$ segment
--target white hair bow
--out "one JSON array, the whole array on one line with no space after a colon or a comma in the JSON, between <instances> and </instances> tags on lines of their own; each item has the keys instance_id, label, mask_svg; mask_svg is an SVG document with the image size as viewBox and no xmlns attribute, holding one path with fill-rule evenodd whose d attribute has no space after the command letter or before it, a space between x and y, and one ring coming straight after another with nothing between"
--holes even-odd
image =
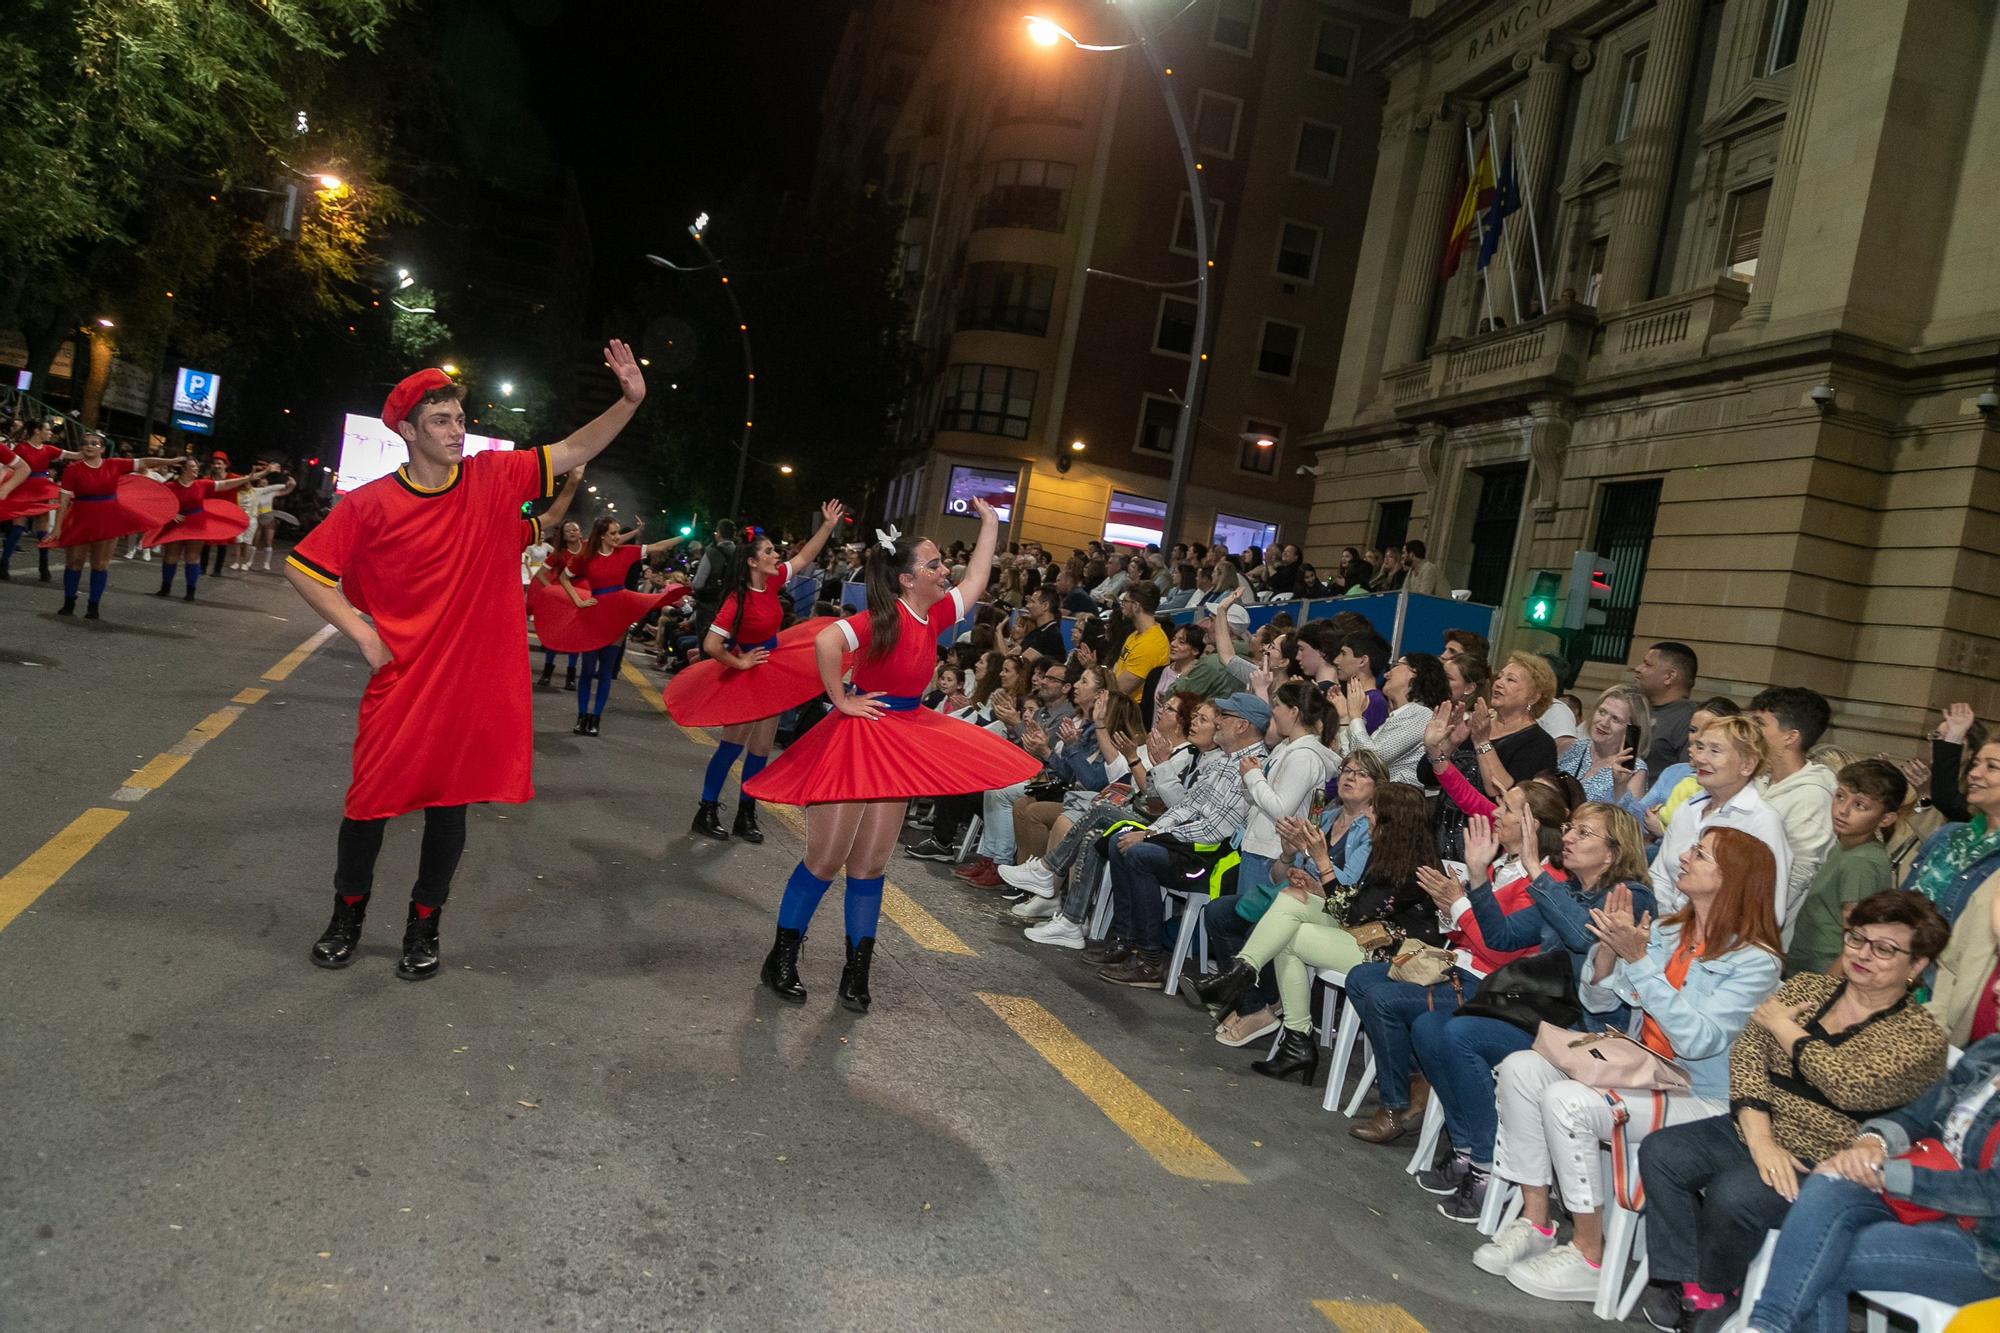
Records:
<instances>
[{"instance_id":1,"label":"white hair bow","mask_svg":"<svg viewBox=\"0 0 2000 1333\"><path fill-rule=\"evenodd\" d=\"M896 550L896 543L903 534L892 524L886 531L879 528L875 530L875 535L878 542L883 549L893 554Z\"/></svg>"}]
</instances>

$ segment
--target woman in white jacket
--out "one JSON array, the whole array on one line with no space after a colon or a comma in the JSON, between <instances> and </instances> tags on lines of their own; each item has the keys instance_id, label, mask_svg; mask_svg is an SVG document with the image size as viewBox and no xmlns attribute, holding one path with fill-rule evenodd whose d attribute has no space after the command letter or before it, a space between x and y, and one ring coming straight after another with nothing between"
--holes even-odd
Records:
<instances>
[{"instance_id":1,"label":"woman in white jacket","mask_svg":"<svg viewBox=\"0 0 2000 1333\"><path fill-rule=\"evenodd\" d=\"M1451 697L1450 683L1439 658L1426 653L1409 653L1399 657L1383 679L1382 689L1392 711L1371 734L1365 725L1366 681L1358 675L1346 695L1335 694L1332 704L1340 720L1331 740L1341 758L1359 749L1373 750L1388 770L1392 781L1418 784L1417 765L1423 754L1424 734L1435 708Z\"/></svg>"},{"instance_id":2,"label":"woman in white jacket","mask_svg":"<svg viewBox=\"0 0 2000 1333\"><path fill-rule=\"evenodd\" d=\"M1292 681L1274 690L1271 702L1272 723L1267 738L1276 741L1262 759L1245 758L1240 769L1249 805L1239 847L1238 886L1243 895L1259 890L1270 881L1272 866L1285 851L1278 833L1278 822L1290 818L1311 818L1314 793L1324 788L1338 769L1339 759L1319 739L1326 703L1308 682Z\"/></svg>"}]
</instances>

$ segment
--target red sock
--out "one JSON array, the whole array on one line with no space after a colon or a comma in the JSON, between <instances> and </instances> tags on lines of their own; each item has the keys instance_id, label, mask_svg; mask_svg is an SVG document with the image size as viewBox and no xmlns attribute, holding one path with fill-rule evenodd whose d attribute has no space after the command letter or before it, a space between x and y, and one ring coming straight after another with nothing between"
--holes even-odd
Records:
<instances>
[{"instance_id":1,"label":"red sock","mask_svg":"<svg viewBox=\"0 0 2000 1333\"><path fill-rule=\"evenodd\" d=\"M345 905L352 906L360 904L366 901L369 895L365 894L357 895L341 895L341 900Z\"/></svg>"},{"instance_id":2,"label":"red sock","mask_svg":"<svg viewBox=\"0 0 2000 1333\"><path fill-rule=\"evenodd\" d=\"M1725 1297L1720 1294L1708 1292L1696 1283L1687 1282L1682 1284L1683 1293L1690 1307L1698 1311L1705 1311L1720 1308L1724 1303Z\"/></svg>"},{"instance_id":3,"label":"red sock","mask_svg":"<svg viewBox=\"0 0 2000 1333\"><path fill-rule=\"evenodd\" d=\"M438 910L435 906L412 902L412 906L420 919L427 920Z\"/></svg>"}]
</instances>

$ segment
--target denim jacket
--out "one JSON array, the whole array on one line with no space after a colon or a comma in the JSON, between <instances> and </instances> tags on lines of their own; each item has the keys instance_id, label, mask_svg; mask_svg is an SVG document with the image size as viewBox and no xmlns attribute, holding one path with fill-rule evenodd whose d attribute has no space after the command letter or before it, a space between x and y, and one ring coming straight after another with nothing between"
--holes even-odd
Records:
<instances>
[{"instance_id":1,"label":"denim jacket","mask_svg":"<svg viewBox=\"0 0 2000 1333\"><path fill-rule=\"evenodd\" d=\"M1072 787L1095 791L1109 785L1111 780L1107 774L1105 760L1095 738L1095 723L1085 719L1080 725L1075 744L1054 746L1044 762L1049 773Z\"/></svg>"},{"instance_id":2,"label":"denim jacket","mask_svg":"<svg viewBox=\"0 0 2000 1333\"><path fill-rule=\"evenodd\" d=\"M1973 1230L1982 1271L1991 1279L2000 1280L2000 1162L1987 1169L1977 1169L1979 1152L2000 1121L2000 1093L1982 1105L1964 1136L1966 1169L1955 1171L1923 1170L1893 1158L1907 1151L1916 1139L1941 1137L1943 1123L1957 1104L2000 1075L2000 1034L1974 1043L1952 1069L1926 1092L1900 1110L1864 1122L1860 1132L1880 1134L1892 1159L1883 1169L1884 1192L1949 1215L1978 1219Z\"/></svg>"},{"instance_id":3,"label":"denim jacket","mask_svg":"<svg viewBox=\"0 0 2000 1333\"><path fill-rule=\"evenodd\" d=\"M1581 987L1585 961L1598 940L1590 932L1590 910L1601 906L1612 885L1602 885L1596 892L1586 893L1572 880L1558 880L1545 870L1529 887L1529 904L1510 914L1501 908L1489 884L1477 886L1467 895L1482 937L1491 949L1502 952L1533 948L1543 952L1561 949L1571 956L1573 971ZM1635 916L1654 910L1654 897L1649 884L1632 880L1624 885L1631 893ZM1595 1031L1620 1022L1622 1007L1605 1015L1586 1006L1585 1026Z\"/></svg>"},{"instance_id":4,"label":"denim jacket","mask_svg":"<svg viewBox=\"0 0 2000 1333\"><path fill-rule=\"evenodd\" d=\"M1730 1100L1730 1049L1752 1013L1780 984L1783 963L1776 955L1749 944L1714 959L1694 958L1679 989L1667 981L1666 968L1680 942L1680 927L1654 923L1644 958L1635 963L1619 959L1601 983L1582 981L1578 997L1587 1010L1602 1013L1628 1005L1633 1008L1628 1034L1636 1038L1645 1015L1654 1018L1673 1046L1676 1061L1689 1072L1694 1094L1720 1103Z\"/></svg>"}]
</instances>

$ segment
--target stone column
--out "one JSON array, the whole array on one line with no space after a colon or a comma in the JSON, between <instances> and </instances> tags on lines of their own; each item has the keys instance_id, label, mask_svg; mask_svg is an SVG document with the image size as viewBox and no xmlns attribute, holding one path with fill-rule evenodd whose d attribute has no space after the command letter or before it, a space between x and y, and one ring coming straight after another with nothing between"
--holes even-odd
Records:
<instances>
[{"instance_id":1,"label":"stone column","mask_svg":"<svg viewBox=\"0 0 2000 1333\"><path fill-rule=\"evenodd\" d=\"M1677 137L1684 117L1704 0L1660 0L1655 12L1643 84L1631 132L1625 144L1618 197L1597 307L1606 314L1647 299L1671 190Z\"/></svg>"},{"instance_id":2,"label":"stone column","mask_svg":"<svg viewBox=\"0 0 2000 1333\"><path fill-rule=\"evenodd\" d=\"M1752 296L1737 324L1738 329L1765 324L1771 315L1784 239L1793 202L1833 4L1827 3L1809 4L1793 71L1793 88L1778 152L1760 248Z\"/></svg>"},{"instance_id":3,"label":"stone column","mask_svg":"<svg viewBox=\"0 0 2000 1333\"><path fill-rule=\"evenodd\" d=\"M1442 250L1450 220L1447 211L1456 168L1464 160L1463 112L1456 104L1448 103L1418 113L1411 131L1426 137L1417 190L1411 205L1395 301L1385 349L1384 368L1392 371L1418 360L1424 353L1429 318L1439 273Z\"/></svg>"},{"instance_id":4,"label":"stone column","mask_svg":"<svg viewBox=\"0 0 2000 1333\"><path fill-rule=\"evenodd\" d=\"M1554 269L1552 247L1557 231L1556 220L1547 207L1554 196L1558 131L1571 73L1584 73L1592 62L1588 44L1562 34L1551 33L1513 58L1513 67L1528 74L1520 101L1520 123L1514 124L1512 102L1492 109L1509 126L1509 141L1515 151L1517 171L1523 173L1529 196L1525 201L1534 211L1534 223L1545 247L1540 257L1545 277ZM1510 223L1509 248L1526 293L1535 293L1535 260L1526 210Z\"/></svg>"}]
</instances>

